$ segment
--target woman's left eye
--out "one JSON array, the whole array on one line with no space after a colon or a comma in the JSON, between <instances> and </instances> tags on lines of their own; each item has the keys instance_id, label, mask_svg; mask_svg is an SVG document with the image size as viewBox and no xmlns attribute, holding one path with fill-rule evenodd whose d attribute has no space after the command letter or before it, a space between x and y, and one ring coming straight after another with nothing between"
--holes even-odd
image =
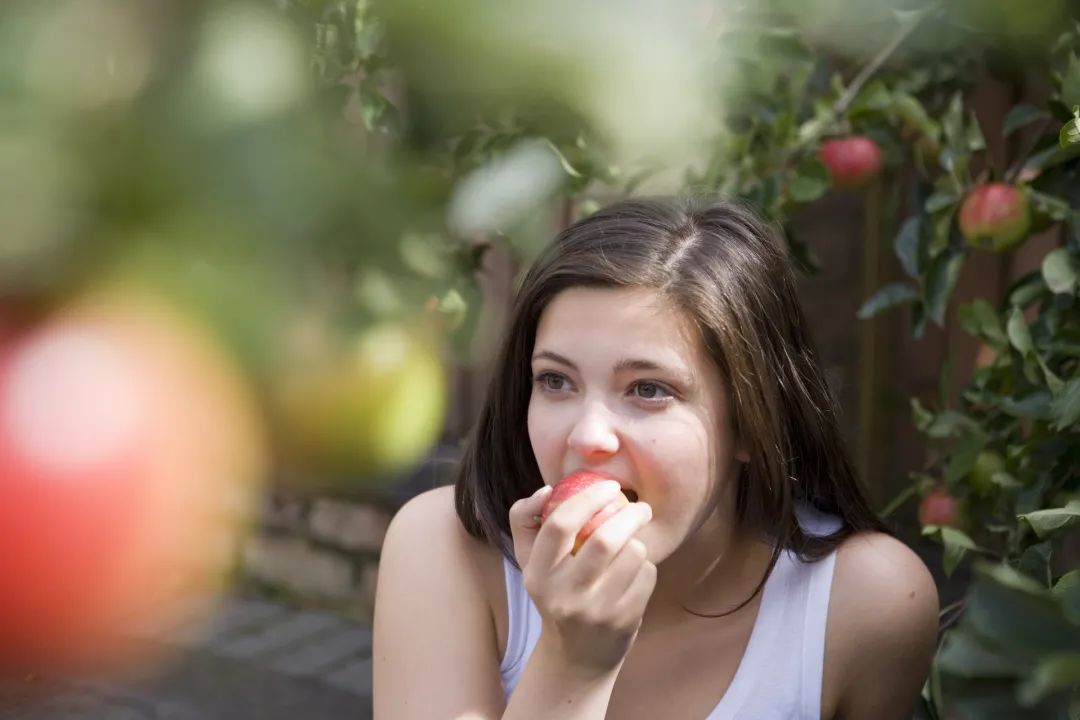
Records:
<instances>
[{"instance_id":1,"label":"woman's left eye","mask_svg":"<svg viewBox=\"0 0 1080 720\"><path fill-rule=\"evenodd\" d=\"M633 388L635 397L649 401L661 401L666 400L673 396L672 391L665 386L655 382L643 381L634 384Z\"/></svg>"}]
</instances>

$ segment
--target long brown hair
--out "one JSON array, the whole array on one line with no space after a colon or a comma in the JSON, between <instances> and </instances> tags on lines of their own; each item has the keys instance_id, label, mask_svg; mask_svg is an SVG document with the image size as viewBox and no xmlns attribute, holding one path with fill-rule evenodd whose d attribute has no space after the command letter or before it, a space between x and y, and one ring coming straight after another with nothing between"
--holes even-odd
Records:
<instances>
[{"instance_id":1,"label":"long brown hair","mask_svg":"<svg viewBox=\"0 0 1080 720\"><path fill-rule=\"evenodd\" d=\"M653 288L689 317L730 390L730 417L749 455L736 491L737 522L772 539L777 545L767 572L754 594L762 588L782 548L809 562L824 557L847 537L861 530L887 531L861 491L837 421L837 403L826 382L804 320L789 259L777 232L742 204L699 197L629 199L614 203L565 229L530 269L517 295L506 334L476 426L463 454L455 489L456 511L467 532L496 546L516 566L508 519L510 505L543 485L526 426L531 389L531 358L539 316L559 292L572 287ZM839 517L843 525L832 535L816 537L802 532L794 509L800 501Z\"/></svg>"}]
</instances>

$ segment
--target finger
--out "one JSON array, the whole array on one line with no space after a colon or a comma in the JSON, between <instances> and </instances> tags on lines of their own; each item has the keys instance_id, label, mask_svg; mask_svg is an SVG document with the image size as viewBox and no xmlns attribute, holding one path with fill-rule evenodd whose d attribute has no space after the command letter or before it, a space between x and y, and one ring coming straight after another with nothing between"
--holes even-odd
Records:
<instances>
[{"instance_id":1,"label":"finger","mask_svg":"<svg viewBox=\"0 0 1080 720\"><path fill-rule=\"evenodd\" d=\"M657 567L652 563L646 560L640 567L638 571L626 589L614 603L611 609L616 617L622 618L625 622L642 617L655 587L657 575Z\"/></svg>"},{"instance_id":2,"label":"finger","mask_svg":"<svg viewBox=\"0 0 1080 720\"><path fill-rule=\"evenodd\" d=\"M585 542L574 560L574 572L592 576L598 575L606 570L638 531L652 519L652 510L650 505L644 502L630 503L599 526Z\"/></svg>"},{"instance_id":3,"label":"finger","mask_svg":"<svg viewBox=\"0 0 1080 720\"><path fill-rule=\"evenodd\" d=\"M537 536L530 562L545 571L549 571L565 556L569 555L578 533L592 517L621 493L621 488L616 481L601 481L570 497L559 505L545 520Z\"/></svg>"},{"instance_id":4,"label":"finger","mask_svg":"<svg viewBox=\"0 0 1080 720\"><path fill-rule=\"evenodd\" d=\"M613 605L626 594L640 572L642 567L648 560L648 548L641 540L632 537L617 554L601 577L596 589L597 594L606 598L608 603Z\"/></svg>"},{"instance_id":5,"label":"finger","mask_svg":"<svg viewBox=\"0 0 1080 720\"><path fill-rule=\"evenodd\" d=\"M517 528L534 531L540 527L540 513L552 491L552 486L544 485L530 496L517 501L510 507L509 518L511 529Z\"/></svg>"}]
</instances>

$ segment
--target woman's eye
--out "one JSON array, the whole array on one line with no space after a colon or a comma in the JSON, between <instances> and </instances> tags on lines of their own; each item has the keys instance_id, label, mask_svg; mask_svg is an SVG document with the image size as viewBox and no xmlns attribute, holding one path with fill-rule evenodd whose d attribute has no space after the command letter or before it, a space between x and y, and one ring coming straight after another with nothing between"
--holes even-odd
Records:
<instances>
[{"instance_id":1,"label":"woman's eye","mask_svg":"<svg viewBox=\"0 0 1080 720\"><path fill-rule=\"evenodd\" d=\"M565 377L552 373L542 373L535 378L534 382L540 385L542 389L550 391L557 392L564 390L568 384Z\"/></svg>"},{"instance_id":2,"label":"woman's eye","mask_svg":"<svg viewBox=\"0 0 1080 720\"><path fill-rule=\"evenodd\" d=\"M664 400L672 396L671 391L659 383L645 381L634 384L634 393L637 398L651 401Z\"/></svg>"}]
</instances>

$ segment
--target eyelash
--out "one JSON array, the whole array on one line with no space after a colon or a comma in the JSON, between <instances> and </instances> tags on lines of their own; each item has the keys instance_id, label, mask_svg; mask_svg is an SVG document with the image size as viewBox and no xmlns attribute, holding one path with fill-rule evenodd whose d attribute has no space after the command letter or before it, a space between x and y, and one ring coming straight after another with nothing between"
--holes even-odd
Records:
<instances>
[{"instance_id":1,"label":"eyelash","mask_svg":"<svg viewBox=\"0 0 1080 720\"><path fill-rule=\"evenodd\" d=\"M651 405L659 406L664 405L674 399L675 393L670 387L663 383L657 381L647 380L641 380L634 383L631 387L652 386L667 394L667 397L657 398L648 398L635 395L635 399ZM533 378L534 384L538 385L543 392L552 393L558 393L562 391L550 388L547 384L548 380L554 378L565 382L569 382L568 378L558 373L548 371L540 373Z\"/></svg>"}]
</instances>

